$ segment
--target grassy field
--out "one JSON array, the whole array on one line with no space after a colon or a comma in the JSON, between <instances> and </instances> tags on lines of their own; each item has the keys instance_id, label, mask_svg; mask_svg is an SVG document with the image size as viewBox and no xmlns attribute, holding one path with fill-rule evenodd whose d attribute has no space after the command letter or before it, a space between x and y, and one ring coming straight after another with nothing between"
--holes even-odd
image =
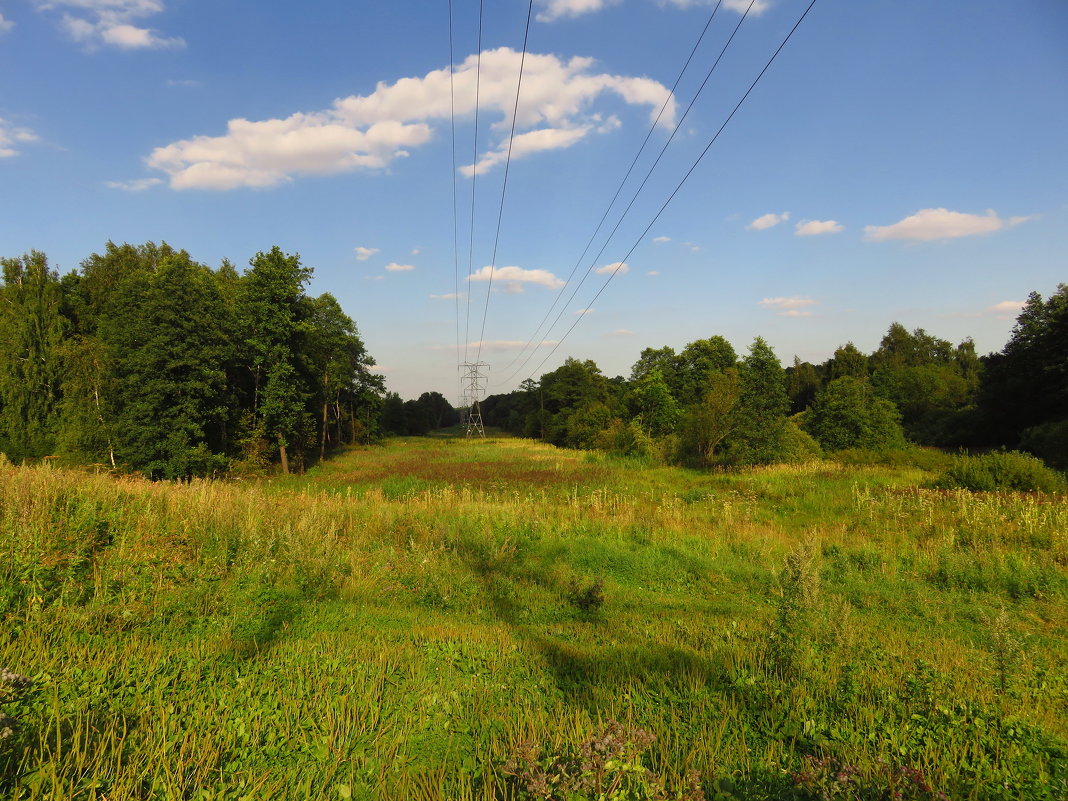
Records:
<instances>
[{"instance_id":1,"label":"grassy field","mask_svg":"<svg viewBox=\"0 0 1068 801\"><path fill-rule=\"evenodd\" d=\"M0 467L0 666L34 678L30 691L0 690L0 710L21 721L14 735L0 741L0 797L19 799L362 799L649 798L1064 799L1068 797L1068 498L922 489L931 476L919 470L817 464L709 474L615 460L513 439L423 438L348 451L301 477L175 485L37 467Z\"/></svg>"}]
</instances>

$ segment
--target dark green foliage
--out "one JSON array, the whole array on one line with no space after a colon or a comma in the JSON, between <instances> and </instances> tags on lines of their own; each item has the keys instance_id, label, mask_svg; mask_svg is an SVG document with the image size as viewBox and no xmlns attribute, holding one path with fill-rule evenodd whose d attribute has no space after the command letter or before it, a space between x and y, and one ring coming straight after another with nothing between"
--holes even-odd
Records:
<instances>
[{"instance_id":1,"label":"dark green foliage","mask_svg":"<svg viewBox=\"0 0 1068 801\"><path fill-rule=\"evenodd\" d=\"M1068 284L1060 284L1055 292L1046 300L1036 291L1031 294L1014 327L1009 341L1001 353L986 358L981 405L994 442L1015 446L1024 431L1047 423L1062 421L1068 408Z\"/></svg>"},{"instance_id":2,"label":"dark green foliage","mask_svg":"<svg viewBox=\"0 0 1068 801\"><path fill-rule=\"evenodd\" d=\"M103 253L91 255L77 271L58 279L40 253L3 261L4 281L0 289L0 339L13 345L0 350L0 451L16 459L53 455L135 470L157 479L217 474L236 456L244 468L258 470L268 465L268 441L285 463L290 448L302 467L308 446L318 445L321 456L328 445L364 440L373 434L382 384L353 324L331 295L311 299L303 293L312 271L276 247L253 258L248 273L240 276L228 261L215 272L166 244L118 245L108 241Z\"/></svg>"},{"instance_id":3,"label":"dark green foliage","mask_svg":"<svg viewBox=\"0 0 1068 801\"><path fill-rule=\"evenodd\" d=\"M679 420L679 407L671 393L659 367L654 367L643 375L635 384L633 391L634 403L637 410L637 421L652 436L662 436L674 430Z\"/></svg>"},{"instance_id":4,"label":"dark green foliage","mask_svg":"<svg viewBox=\"0 0 1068 801\"><path fill-rule=\"evenodd\" d=\"M1048 421L1026 429L1021 433L1020 442L1020 448L1041 458L1053 467L1062 470L1068 470L1068 419L1055 421Z\"/></svg>"},{"instance_id":5,"label":"dark green foliage","mask_svg":"<svg viewBox=\"0 0 1068 801\"><path fill-rule=\"evenodd\" d=\"M793 366L787 369L788 381L788 393L791 404L791 413L800 413L810 406L821 386L821 379L817 368L808 362L802 362L795 356Z\"/></svg>"},{"instance_id":6,"label":"dark green foliage","mask_svg":"<svg viewBox=\"0 0 1068 801\"><path fill-rule=\"evenodd\" d=\"M786 413L790 407L786 391L785 372L771 347L762 338L756 337L739 371L740 390L737 405L738 424L726 440L726 458L730 463L741 465L774 463L782 459L784 445L784 429L787 424Z\"/></svg>"},{"instance_id":7,"label":"dark green foliage","mask_svg":"<svg viewBox=\"0 0 1068 801\"><path fill-rule=\"evenodd\" d=\"M868 378L868 359L851 341L838 348L829 363L829 378L834 379L843 377Z\"/></svg>"},{"instance_id":8,"label":"dark green foliage","mask_svg":"<svg viewBox=\"0 0 1068 801\"><path fill-rule=\"evenodd\" d=\"M727 340L720 336L714 336L709 338L697 340L686 345L674 360L674 381L669 373L664 376L678 404L684 406L699 402L707 388L709 378L737 365L737 356L733 348Z\"/></svg>"},{"instance_id":9,"label":"dark green foliage","mask_svg":"<svg viewBox=\"0 0 1068 801\"><path fill-rule=\"evenodd\" d=\"M210 269L194 263L184 251L164 255L154 270L127 281L116 291L124 313L106 316L98 325L98 334L108 352L115 382L113 434L119 459L152 477L170 479L209 474L224 467L220 429L225 415L224 397L226 376L223 367L227 341L222 302Z\"/></svg>"},{"instance_id":10,"label":"dark green foliage","mask_svg":"<svg viewBox=\"0 0 1068 801\"><path fill-rule=\"evenodd\" d=\"M804 429L826 450L834 451L852 448L880 451L904 448L906 443L899 421L900 415L892 403L876 396L866 380L846 376L833 380L817 394L811 407L805 415Z\"/></svg>"},{"instance_id":11,"label":"dark green foliage","mask_svg":"<svg viewBox=\"0 0 1068 801\"><path fill-rule=\"evenodd\" d=\"M0 427L0 451L15 461L48 455L54 452L59 424L60 390L62 375L62 343L69 326L61 314L62 295L58 275L49 269L45 254L35 251L18 259L0 260L3 282L0 286Z\"/></svg>"},{"instance_id":12,"label":"dark green foliage","mask_svg":"<svg viewBox=\"0 0 1068 801\"><path fill-rule=\"evenodd\" d=\"M738 408L741 386L736 368L729 368L723 372L711 376L701 402L690 406L682 421L680 447L685 461L692 461L701 466L709 466L716 461L718 448L740 423Z\"/></svg>"},{"instance_id":13,"label":"dark green foliage","mask_svg":"<svg viewBox=\"0 0 1068 801\"><path fill-rule=\"evenodd\" d=\"M959 456L937 482L937 486L944 488L959 488L977 491L1011 490L1018 491L1063 492L1066 485L1064 477L1044 464L1040 459L1020 452L994 452L975 456Z\"/></svg>"}]
</instances>

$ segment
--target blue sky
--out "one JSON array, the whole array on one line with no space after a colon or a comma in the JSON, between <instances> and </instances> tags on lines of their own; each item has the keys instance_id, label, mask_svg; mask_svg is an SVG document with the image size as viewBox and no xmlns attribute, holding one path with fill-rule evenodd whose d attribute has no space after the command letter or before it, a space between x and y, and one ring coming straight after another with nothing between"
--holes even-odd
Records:
<instances>
[{"instance_id":1,"label":"blue sky","mask_svg":"<svg viewBox=\"0 0 1068 801\"><path fill-rule=\"evenodd\" d=\"M1063 0L817 0L807 18L645 238L639 236L808 5L807 0L724 0L674 96L669 90L714 7L705 0L535 0L503 213L500 200L528 4L518 0L485 3L481 70L477 70L478 0L454 0L452 96L446 0L290 3L256 0L0 0L0 256L42 251L65 273L108 241L167 241L213 267L226 257L239 266L276 243L316 269L312 291L333 293L356 322L392 388L408 398L430 389L457 398L457 361L478 355L490 364L490 392L506 391L572 356L595 359L607 375L626 374L642 349L722 334L741 352L760 334L783 359L822 360L847 339L870 351L893 320L955 341L973 335L981 353L1000 349L1028 291L1052 292L1068 275L1068 6ZM740 20L735 37L615 236L603 241L625 205L619 204L585 260L579 257L661 107L663 114L634 173L642 178ZM459 247L454 247L451 106L455 102ZM624 265L545 363L545 359L623 258ZM535 330L557 296L561 322L549 332ZM546 342L524 366L519 348L530 339ZM498 215L501 222L492 290L487 297ZM477 149L473 108L476 73L480 98ZM621 196L628 203L638 185L633 178Z\"/></svg>"}]
</instances>

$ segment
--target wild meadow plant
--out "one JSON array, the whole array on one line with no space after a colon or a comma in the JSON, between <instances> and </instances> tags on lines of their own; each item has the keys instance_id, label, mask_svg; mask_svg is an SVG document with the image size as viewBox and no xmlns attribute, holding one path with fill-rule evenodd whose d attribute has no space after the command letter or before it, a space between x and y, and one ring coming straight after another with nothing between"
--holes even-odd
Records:
<instances>
[{"instance_id":1,"label":"wild meadow plant","mask_svg":"<svg viewBox=\"0 0 1068 801\"><path fill-rule=\"evenodd\" d=\"M929 475L908 466L862 465L704 472L597 461L537 443L400 440L378 448L352 449L309 476L165 484L43 467L0 468L0 664L35 674L34 690L1 707L20 727L1 747L0 797L18 799L477 799L487 801L532 797L526 779L572 764L618 720L617 741L632 744L601 764L600 791L677 794L699 790L716 801L827 797L822 779L794 783L817 760L826 760L825 779L848 768L849 797L886 799L912 775L954 799L1063 801L1068 794L1068 511L1062 498L921 488Z\"/></svg>"}]
</instances>

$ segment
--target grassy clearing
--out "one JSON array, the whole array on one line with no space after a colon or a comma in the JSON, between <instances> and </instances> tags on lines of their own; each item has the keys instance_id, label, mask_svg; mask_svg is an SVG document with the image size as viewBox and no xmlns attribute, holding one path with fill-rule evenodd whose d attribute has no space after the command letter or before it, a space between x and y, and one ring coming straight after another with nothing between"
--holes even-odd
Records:
<instances>
[{"instance_id":1,"label":"grassy clearing","mask_svg":"<svg viewBox=\"0 0 1068 801\"><path fill-rule=\"evenodd\" d=\"M0 468L0 665L37 679L32 693L2 706L23 723L15 736L0 742L0 793L16 799L521 798L526 783L507 768L526 743L559 762L617 721L655 736L640 758L675 793L695 770L708 799L817 798L838 780L843 797L927 797L903 770L953 798L1062 799L1068 794L1068 504L1064 497L919 489L930 476L916 469L824 463L711 475L587 455L520 440L466 441L426 438L348 452L304 475L259 482L165 485L43 468ZM604 604L576 602L599 581Z\"/></svg>"}]
</instances>

